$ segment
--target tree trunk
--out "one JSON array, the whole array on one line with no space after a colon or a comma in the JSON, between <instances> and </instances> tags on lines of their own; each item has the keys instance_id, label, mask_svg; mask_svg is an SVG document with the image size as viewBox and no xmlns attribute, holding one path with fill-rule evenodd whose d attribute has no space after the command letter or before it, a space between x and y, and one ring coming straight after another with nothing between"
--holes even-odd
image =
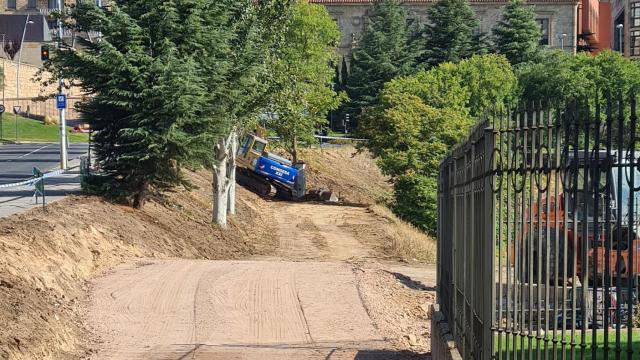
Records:
<instances>
[{"instance_id":1,"label":"tree trunk","mask_svg":"<svg viewBox=\"0 0 640 360\"><path fill-rule=\"evenodd\" d=\"M213 181L212 185L213 191L213 222L223 227L225 227L227 223L227 217L226 219L228 205L227 204L228 199L227 188L227 153L225 140L221 139L215 147L214 150L214 158L215 164L213 168Z\"/></svg>"},{"instance_id":2,"label":"tree trunk","mask_svg":"<svg viewBox=\"0 0 640 360\"><path fill-rule=\"evenodd\" d=\"M133 203L133 207L137 209L141 209L144 205L147 199L148 195L148 191L149 185L148 181L143 181L137 193L135 194Z\"/></svg>"},{"instance_id":3,"label":"tree trunk","mask_svg":"<svg viewBox=\"0 0 640 360\"><path fill-rule=\"evenodd\" d=\"M228 213L232 215L236 214L235 201L236 179L236 155L238 148L238 142L237 135L234 130L231 136L230 153L229 165L228 172L229 173L228 196L227 202L228 208Z\"/></svg>"},{"instance_id":4,"label":"tree trunk","mask_svg":"<svg viewBox=\"0 0 640 360\"><path fill-rule=\"evenodd\" d=\"M293 162L295 165L298 161L298 153L297 140L297 136L294 135L293 137L292 144L292 154Z\"/></svg>"},{"instance_id":5,"label":"tree trunk","mask_svg":"<svg viewBox=\"0 0 640 360\"><path fill-rule=\"evenodd\" d=\"M225 189L227 180L226 161L222 161L216 166L214 166L213 188L214 194L213 193L214 204L213 213L214 217L213 221L217 224L225 227L227 222L227 203L228 197Z\"/></svg>"}]
</instances>

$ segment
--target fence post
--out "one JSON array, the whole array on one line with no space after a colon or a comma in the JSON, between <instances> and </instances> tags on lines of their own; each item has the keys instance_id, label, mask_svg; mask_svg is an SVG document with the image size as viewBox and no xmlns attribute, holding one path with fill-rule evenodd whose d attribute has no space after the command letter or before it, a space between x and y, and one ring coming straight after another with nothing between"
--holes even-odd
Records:
<instances>
[{"instance_id":1,"label":"fence post","mask_svg":"<svg viewBox=\"0 0 640 360\"><path fill-rule=\"evenodd\" d=\"M490 284L484 284L483 289L483 299L482 303L483 311L483 331L482 356L483 360L487 360L491 359L494 351L493 330L492 330L495 318L495 250L496 246L495 241L496 237L495 226L495 201L492 183L492 179L495 175L492 170L492 156L495 145L495 135L492 128L487 124L484 130L484 148L483 167L482 171L483 175L483 198L484 216L484 241L482 241L482 248L484 261L483 278L490 281Z\"/></svg>"}]
</instances>

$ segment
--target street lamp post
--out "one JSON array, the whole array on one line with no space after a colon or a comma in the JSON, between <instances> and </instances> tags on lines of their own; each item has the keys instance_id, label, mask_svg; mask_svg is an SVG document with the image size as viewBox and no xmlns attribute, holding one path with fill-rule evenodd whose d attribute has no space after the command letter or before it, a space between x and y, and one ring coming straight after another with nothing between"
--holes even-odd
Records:
<instances>
[{"instance_id":1,"label":"street lamp post","mask_svg":"<svg viewBox=\"0 0 640 360\"><path fill-rule=\"evenodd\" d=\"M19 104L20 92L20 73L21 59L23 51L23 47L25 39L26 34L27 26L34 23L30 18L30 14L27 14L23 31L19 52L16 75L16 100ZM16 143L18 139L18 115L16 111L15 115L16 129Z\"/></svg>"},{"instance_id":2,"label":"street lamp post","mask_svg":"<svg viewBox=\"0 0 640 360\"><path fill-rule=\"evenodd\" d=\"M619 50L622 54L624 57L624 24L619 24L615 26L618 31L619 41Z\"/></svg>"},{"instance_id":3,"label":"street lamp post","mask_svg":"<svg viewBox=\"0 0 640 360\"><path fill-rule=\"evenodd\" d=\"M60 129L60 166L64 171L67 167L67 142L66 129L65 108L59 109ZM57 23L58 27L58 50L61 50L62 48L63 26L62 17L64 10L64 4L63 0L58 0L58 8L60 12ZM61 76L59 80L58 93L59 95L63 95L64 80Z\"/></svg>"},{"instance_id":4,"label":"street lamp post","mask_svg":"<svg viewBox=\"0 0 640 360\"><path fill-rule=\"evenodd\" d=\"M559 34L559 38L561 43L561 50L564 51L564 39L568 36L566 35L568 34L564 33L560 35Z\"/></svg>"}]
</instances>

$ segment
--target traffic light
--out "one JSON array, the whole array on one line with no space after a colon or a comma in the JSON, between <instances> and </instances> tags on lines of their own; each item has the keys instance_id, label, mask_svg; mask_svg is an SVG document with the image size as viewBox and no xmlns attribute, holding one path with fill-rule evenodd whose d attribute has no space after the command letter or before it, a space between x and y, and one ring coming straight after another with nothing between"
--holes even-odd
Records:
<instances>
[{"instance_id":1,"label":"traffic light","mask_svg":"<svg viewBox=\"0 0 640 360\"><path fill-rule=\"evenodd\" d=\"M42 45L41 48L41 60L44 61L48 61L50 57L50 53L49 46L47 45Z\"/></svg>"}]
</instances>

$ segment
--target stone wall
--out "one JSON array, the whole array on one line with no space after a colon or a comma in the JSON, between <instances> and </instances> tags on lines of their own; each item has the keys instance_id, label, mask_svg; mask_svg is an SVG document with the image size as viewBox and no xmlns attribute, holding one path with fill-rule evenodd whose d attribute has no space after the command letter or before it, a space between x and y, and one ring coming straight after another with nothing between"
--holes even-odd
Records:
<instances>
[{"instance_id":1,"label":"stone wall","mask_svg":"<svg viewBox=\"0 0 640 360\"><path fill-rule=\"evenodd\" d=\"M0 66L3 66L3 81L0 102L4 103L5 107L7 113L11 113L14 106L19 105L22 113L26 114L28 110L30 116L35 115L35 117L52 116L58 116L58 112L55 106L54 96L58 91L56 85L43 86L41 82L35 78L40 68L27 64L21 64L20 69L19 82L16 82L17 76L17 62L8 60L4 60L4 64L0 61ZM68 91L68 95L71 99L68 103L67 118L72 119L77 118L78 114L72 108L77 100L73 98L78 98L82 95L78 88L72 88ZM20 89L18 100L16 89L19 84ZM44 74L44 78L48 78L48 74Z\"/></svg>"},{"instance_id":2,"label":"stone wall","mask_svg":"<svg viewBox=\"0 0 640 360\"><path fill-rule=\"evenodd\" d=\"M578 0L538 0L529 2L534 8L538 19L549 19L549 47L560 47L559 35L567 34L564 42L565 50L575 52L576 46ZM372 5L365 0L348 1L312 0L312 2L322 3L326 6L330 14L337 23L342 33L342 37L339 49L341 55L347 55L360 38L364 29L365 21L371 9ZM480 21L480 31L491 35L491 30L501 17L502 7L508 2L503 0L470 0L471 5ZM426 0L424 1L414 1L405 5L408 13L408 19L422 26L428 22L427 12L433 1Z\"/></svg>"},{"instance_id":3,"label":"stone wall","mask_svg":"<svg viewBox=\"0 0 640 360\"><path fill-rule=\"evenodd\" d=\"M448 324L443 315L439 310L439 304L433 304L430 309L431 327L431 351L432 359L437 360L462 360L462 357L456 346Z\"/></svg>"}]
</instances>

